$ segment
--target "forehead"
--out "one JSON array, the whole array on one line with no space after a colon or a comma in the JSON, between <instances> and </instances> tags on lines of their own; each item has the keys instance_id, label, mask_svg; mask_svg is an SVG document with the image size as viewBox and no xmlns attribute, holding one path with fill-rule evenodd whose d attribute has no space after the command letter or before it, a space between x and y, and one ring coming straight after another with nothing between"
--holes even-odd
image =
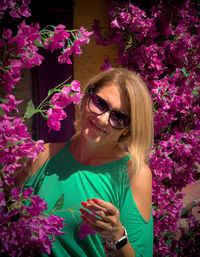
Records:
<instances>
[{"instance_id":1,"label":"forehead","mask_svg":"<svg viewBox=\"0 0 200 257\"><path fill-rule=\"evenodd\" d=\"M106 83L95 92L98 95L104 99L109 105L112 109L116 109L128 114L129 112L129 101L128 97L119 86L113 83Z\"/></svg>"}]
</instances>

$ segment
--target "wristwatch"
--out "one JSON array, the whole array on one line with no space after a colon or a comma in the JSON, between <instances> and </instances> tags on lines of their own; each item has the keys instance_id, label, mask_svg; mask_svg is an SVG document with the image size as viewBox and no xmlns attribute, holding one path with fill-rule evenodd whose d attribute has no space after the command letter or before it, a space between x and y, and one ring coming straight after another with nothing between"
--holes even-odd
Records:
<instances>
[{"instance_id":1,"label":"wristwatch","mask_svg":"<svg viewBox=\"0 0 200 257\"><path fill-rule=\"evenodd\" d=\"M128 242L127 232L125 228L123 226L124 230L124 234L123 237L122 237L114 242L111 242L107 240L105 240L106 246L107 246L116 251L117 250L118 250L127 244Z\"/></svg>"}]
</instances>

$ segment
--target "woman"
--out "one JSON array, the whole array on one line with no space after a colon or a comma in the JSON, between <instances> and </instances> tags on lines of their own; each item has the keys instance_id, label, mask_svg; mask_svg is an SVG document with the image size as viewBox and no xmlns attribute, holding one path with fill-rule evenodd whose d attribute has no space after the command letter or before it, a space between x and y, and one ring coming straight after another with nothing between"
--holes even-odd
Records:
<instances>
[{"instance_id":1,"label":"woman","mask_svg":"<svg viewBox=\"0 0 200 257\"><path fill-rule=\"evenodd\" d=\"M59 216L64 217L68 225L63 230L67 235L57 236L52 252L52 256L78 256L101 257L106 255L123 257L138 256L152 256L153 246L153 227L151 207L152 187L152 177L151 172L147 164L152 145L153 138L152 102L147 88L143 81L133 72L119 67L99 74L90 80L85 89L85 95L80 106L80 131L68 143L47 144L44 152L40 153L32 169L31 176L27 181L23 188L32 187L38 195L48 203L49 210L52 210L58 198L64 194L64 203L63 210L77 206L72 210L80 211L80 215L68 211L58 212ZM82 240L79 237L79 226L83 222L96 233Z\"/></svg>"}]
</instances>

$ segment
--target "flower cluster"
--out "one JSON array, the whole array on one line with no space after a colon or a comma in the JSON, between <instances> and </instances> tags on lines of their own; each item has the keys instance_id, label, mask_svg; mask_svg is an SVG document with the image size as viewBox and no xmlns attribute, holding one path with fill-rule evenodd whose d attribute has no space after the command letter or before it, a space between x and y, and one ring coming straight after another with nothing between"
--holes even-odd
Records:
<instances>
[{"instance_id":1,"label":"flower cluster","mask_svg":"<svg viewBox=\"0 0 200 257\"><path fill-rule=\"evenodd\" d=\"M11 256L34 256L35 251L37 248L37 252L42 252L50 254L50 250L55 239L55 235L63 235L64 233L60 231L63 227L63 221L65 220L54 215L49 215L44 212L48 209L46 203L42 199L36 195L32 196L33 191L31 188L27 189L22 192L20 187L14 187L11 192L10 197L6 203L4 193L0 193L1 212L0 215L0 235L1 253L7 253Z\"/></svg>"},{"instance_id":2,"label":"flower cluster","mask_svg":"<svg viewBox=\"0 0 200 257\"><path fill-rule=\"evenodd\" d=\"M28 6L29 3L30 5L30 0L3 0L1 1L0 10L0 20L1 20L7 10L10 10L9 15L10 13L10 16L15 18L28 17L31 15L30 10Z\"/></svg>"},{"instance_id":3,"label":"flower cluster","mask_svg":"<svg viewBox=\"0 0 200 257\"><path fill-rule=\"evenodd\" d=\"M1 82L4 89L10 93L16 84L21 78L21 75L20 71L24 68L30 69L35 66L39 66L43 60L43 56L37 53L40 46L46 49L50 49L52 53L56 49L62 49L61 54L58 58L58 63L66 63L71 64L69 57L71 54L79 55L82 53L80 47L84 44L89 43L89 36L93 33L86 31L82 26L77 32L69 31L66 30L64 25L59 25L55 27L51 26L52 30L46 28L40 31L40 27L38 23L29 25L28 26L24 20L18 26L18 31L16 36L12 36L13 32L9 29L4 28L3 34L0 40L0 47L2 50L3 60L0 64L0 69L2 72L0 75ZM67 47L65 46L67 43Z\"/></svg>"},{"instance_id":4,"label":"flower cluster","mask_svg":"<svg viewBox=\"0 0 200 257\"><path fill-rule=\"evenodd\" d=\"M179 256L196 256L197 250L200 246L199 242L200 232L200 223L197 218L196 218L192 215L188 217L187 220L188 227L182 228L181 231L181 235L180 239L178 243L178 250Z\"/></svg>"},{"instance_id":5,"label":"flower cluster","mask_svg":"<svg viewBox=\"0 0 200 257\"><path fill-rule=\"evenodd\" d=\"M118 53L117 62L121 66L135 71L142 77L149 87L152 97L154 106L155 143L151 155L151 160L150 165L153 172L153 191L154 225L154 256L178 256L178 243L174 238L174 232L179 228L180 211L183 205L182 201L183 197L182 189L187 185L193 183L195 175L198 172L197 165L200 161L200 89L199 85L200 79L200 66L199 62L200 40L200 22L199 11L200 5L194 1L162 1L158 0L148 4L148 8L144 6L134 4L133 1L111 1L109 10L110 22L110 34L106 33L106 37L98 21L94 21L93 27L96 43L103 46L114 43L117 43ZM100 67L104 69L112 68L109 59L106 57L104 66Z\"/></svg>"},{"instance_id":6,"label":"flower cluster","mask_svg":"<svg viewBox=\"0 0 200 257\"><path fill-rule=\"evenodd\" d=\"M75 80L71 82L73 83L67 85L62 88L62 90L57 90L60 92L55 93L51 99L50 102L50 106L51 106L47 111L45 116L43 117L47 118L47 124L49 128L55 130L59 131L61 126L60 121L66 118L67 116L66 112L63 109L72 103L76 104L80 104L80 100L83 96L84 95L80 93L80 85L79 81Z\"/></svg>"},{"instance_id":7,"label":"flower cluster","mask_svg":"<svg viewBox=\"0 0 200 257\"><path fill-rule=\"evenodd\" d=\"M22 117L17 117L9 115L13 109L18 112L17 104L18 104L22 101L16 101L13 95L9 95L4 98L4 102L0 106L6 113L0 119L0 147L1 178L2 180L1 187L6 185L9 186L14 186L14 175L16 172L17 168L20 168L22 164L18 161L24 157L31 159L35 159L39 152L43 150L43 141L33 141L27 129L27 126L23 122Z\"/></svg>"},{"instance_id":8,"label":"flower cluster","mask_svg":"<svg viewBox=\"0 0 200 257\"><path fill-rule=\"evenodd\" d=\"M80 100L83 95L80 92L80 84L76 79L70 83L64 82L49 91L47 97L42 101L38 107L35 107L32 101L28 103L26 112L24 116L19 113L18 106L23 100L16 100L12 92L20 78L22 69L30 69L41 64L44 58L37 52L41 47L48 49L52 52L57 49L61 49L61 53L58 59L58 63L71 63L69 56L73 54L78 55L82 54L81 45L89 43L89 38L92 33L87 31L82 27L78 30L66 30L65 25L51 26L40 31L39 23L29 25L23 20L17 27L17 32L15 33L10 29L3 27L0 42L0 53L1 57L0 66L0 80L1 84L0 107L0 208L0 253L10 256L35 256L35 251L50 254L50 249L54 240L56 235L62 235L63 220L52 213L47 213L48 208L46 203L41 198L36 195L32 196L33 191L30 188L22 192L22 188L15 186L16 174L26 173L29 165L37 156L40 152L44 150L43 141L33 141L31 135L28 130L25 121L38 112L46 119L49 129L60 130L60 121L66 117L65 109L70 103L79 104ZM14 18L26 17L30 16L30 11L28 7L30 0L3 0L0 5L0 19L3 19L7 12Z\"/></svg>"}]
</instances>

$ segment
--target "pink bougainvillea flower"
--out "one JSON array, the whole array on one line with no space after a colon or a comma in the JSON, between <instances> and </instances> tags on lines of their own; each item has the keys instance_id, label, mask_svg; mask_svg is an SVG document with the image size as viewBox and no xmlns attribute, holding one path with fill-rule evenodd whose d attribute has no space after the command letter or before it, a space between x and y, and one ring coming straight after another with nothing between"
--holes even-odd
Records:
<instances>
[{"instance_id":1,"label":"pink bougainvillea flower","mask_svg":"<svg viewBox=\"0 0 200 257\"><path fill-rule=\"evenodd\" d=\"M80 41L80 45L87 44L88 44L90 40L89 38L93 33L94 32L90 32L86 31L84 27L82 27L78 30L80 31L75 34L77 38L81 39Z\"/></svg>"},{"instance_id":2,"label":"pink bougainvillea flower","mask_svg":"<svg viewBox=\"0 0 200 257\"><path fill-rule=\"evenodd\" d=\"M70 86L66 85L68 86L64 86L62 90L62 95L65 95L63 96L68 97L70 92L71 92L71 84Z\"/></svg>"},{"instance_id":3,"label":"pink bougainvillea flower","mask_svg":"<svg viewBox=\"0 0 200 257\"><path fill-rule=\"evenodd\" d=\"M3 29L2 38L3 38L7 40L8 40L12 37L12 33L13 33L11 29L7 29L5 28Z\"/></svg>"},{"instance_id":4,"label":"pink bougainvillea flower","mask_svg":"<svg viewBox=\"0 0 200 257\"><path fill-rule=\"evenodd\" d=\"M83 224L82 224L79 229L79 236L80 240L82 240L88 236L89 235L93 235L97 233L95 232L89 227L87 226L89 225Z\"/></svg>"},{"instance_id":5,"label":"pink bougainvillea flower","mask_svg":"<svg viewBox=\"0 0 200 257\"><path fill-rule=\"evenodd\" d=\"M14 7L10 12L10 16L14 18L21 18L22 16L27 17L31 16L30 10L28 6L29 3L30 5L30 0L26 0L21 2L23 3L17 7Z\"/></svg>"},{"instance_id":6,"label":"pink bougainvillea flower","mask_svg":"<svg viewBox=\"0 0 200 257\"><path fill-rule=\"evenodd\" d=\"M11 191L11 196L13 200L18 201L20 199L21 187L14 187Z\"/></svg>"},{"instance_id":7,"label":"pink bougainvillea flower","mask_svg":"<svg viewBox=\"0 0 200 257\"><path fill-rule=\"evenodd\" d=\"M78 56L82 54L82 51L80 47L81 46L80 41L79 39L78 39L74 41L73 44L72 48L73 54L76 54L74 55Z\"/></svg>"},{"instance_id":8,"label":"pink bougainvillea flower","mask_svg":"<svg viewBox=\"0 0 200 257\"><path fill-rule=\"evenodd\" d=\"M80 92L80 82L77 80L73 80L71 83L71 89L77 92Z\"/></svg>"},{"instance_id":9,"label":"pink bougainvillea flower","mask_svg":"<svg viewBox=\"0 0 200 257\"><path fill-rule=\"evenodd\" d=\"M0 105L2 109L7 113L5 114L9 114L12 110L16 110L18 113L18 109L16 105L21 103L24 100L16 101L14 95L10 95L12 94L8 95L4 98L4 102L1 104Z\"/></svg>"},{"instance_id":10,"label":"pink bougainvillea flower","mask_svg":"<svg viewBox=\"0 0 200 257\"><path fill-rule=\"evenodd\" d=\"M66 39L68 39L69 38L71 34L67 32L64 25L60 24L56 26L54 32L57 37L56 39L60 41Z\"/></svg>"},{"instance_id":11,"label":"pink bougainvillea flower","mask_svg":"<svg viewBox=\"0 0 200 257\"><path fill-rule=\"evenodd\" d=\"M72 35L65 30L65 26L61 24L59 24L59 25L55 27L54 32L52 32L50 37L45 40L45 48L47 49L49 47L51 52L52 52L56 49L59 49L64 47L65 45L65 40L66 40Z\"/></svg>"},{"instance_id":12,"label":"pink bougainvillea flower","mask_svg":"<svg viewBox=\"0 0 200 257\"><path fill-rule=\"evenodd\" d=\"M68 106L72 101L72 100L68 94L63 94L63 92L59 93L57 93L53 95L52 99L50 100L50 104L57 107L64 108Z\"/></svg>"},{"instance_id":13,"label":"pink bougainvillea flower","mask_svg":"<svg viewBox=\"0 0 200 257\"><path fill-rule=\"evenodd\" d=\"M120 28L119 23L118 25L117 19L115 19L110 23L110 27L113 28Z\"/></svg>"},{"instance_id":14,"label":"pink bougainvillea flower","mask_svg":"<svg viewBox=\"0 0 200 257\"><path fill-rule=\"evenodd\" d=\"M63 52L58 58L58 61L60 64L65 63L72 64L71 59L70 61L69 54L70 56L73 52L73 49L70 47L66 47Z\"/></svg>"},{"instance_id":15,"label":"pink bougainvillea flower","mask_svg":"<svg viewBox=\"0 0 200 257\"><path fill-rule=\"evenodd\" d=\"M6 197L5 193L1 192L0 193L0 207L5 206L6 206L6 204L5 197Z\"/></svg>"},{"instance_id":16,"label":"pink bougainvillea flower","mask_svg":"<svg viewBox=\"0 0 200 257\"><path fill-rule=\"evenodd\" d=\"M76 93L77 94L72 94L71 96L71 100L72 100L74 104L79 104L82 97L84 97L84 94Z\"/></svg>"},{"instance_id":17,"label":"pink bougainvillea flower","mask_svg":"<svg viewBox=\"0 0 200 257\"><path fill-rule=\"evenodd\" d=\"M59 131L61 126L60 121L66 118L67 116L67 115L64 111L63 109L56 107L54 108L50 108L47 112L48 119L47 122L47 126L51 129L58 131Z\"/></svg>"}]
</instances>

